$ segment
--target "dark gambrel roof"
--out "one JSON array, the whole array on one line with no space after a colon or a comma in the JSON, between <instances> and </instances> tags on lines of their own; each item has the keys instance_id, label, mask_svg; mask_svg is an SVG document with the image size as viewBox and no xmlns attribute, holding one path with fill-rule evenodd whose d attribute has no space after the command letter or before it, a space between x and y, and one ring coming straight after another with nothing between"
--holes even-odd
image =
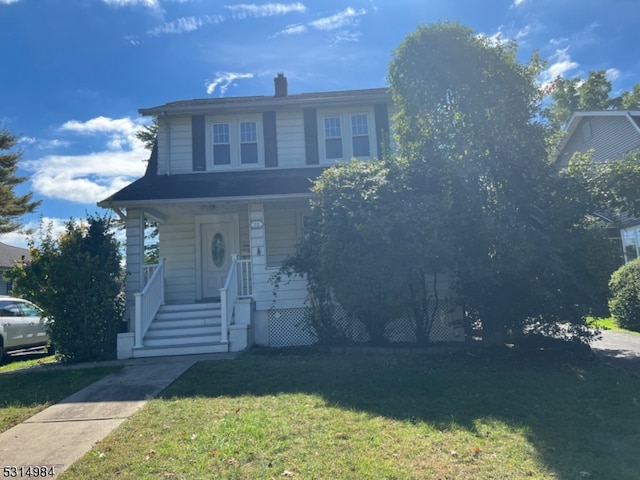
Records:
<instances>
[{"instance_id":1,"label":"dark gambrel roof","mask_svg":"<svg viewBox=\"0 0 640 480\"><path fill-rule=\"evenodd\" d=\"M103 207L125 207L130 204L147 201L162 201L198 199L237 198L309 194L313 180L321 174L325 167L309 167L307 168L269 169L223 172L213 172L172 175L146 175L98 204Z\"/></svg>"}]
</instances>

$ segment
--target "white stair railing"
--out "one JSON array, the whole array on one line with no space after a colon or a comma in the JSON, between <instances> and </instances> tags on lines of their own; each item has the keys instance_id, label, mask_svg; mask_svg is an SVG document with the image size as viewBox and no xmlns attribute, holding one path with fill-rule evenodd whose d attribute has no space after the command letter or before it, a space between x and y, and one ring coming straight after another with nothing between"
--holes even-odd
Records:
<instances>
[{"instance_id":1,"label":"white stair railing","mask_svg":"<svg viewBox=\"0 0 640 480\"><path fill-rule=\"evenodd\" d=\"M220 289L221 313L221 342L224 343L228 342L228 328L231 322L233 311L238 293L238 274L237 265L238 261L237 254L232 254L231 256L232 260L230 269L225 282L224 287Z\"/></svg>"},{"instance_id":2,"label":"white stair railing","mask_svg":"<svg viewBox=\"0 0 640 480\"><path fill-rule=\"evenodd\" d=\"M143 348L143 339L148 329L160 307L165 302L164 281L164 259L161 259L151 275L148 279L142 291L135 294L135 325L134 348Z\"/></svg>"}]
</instances>

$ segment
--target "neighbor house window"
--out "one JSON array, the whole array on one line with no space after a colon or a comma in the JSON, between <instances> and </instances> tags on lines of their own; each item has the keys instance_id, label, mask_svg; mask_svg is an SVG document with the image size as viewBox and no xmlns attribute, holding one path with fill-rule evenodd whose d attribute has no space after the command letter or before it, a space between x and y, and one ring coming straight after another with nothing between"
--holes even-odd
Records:
<instances>
[{"instance_id":1,"label":"neighbor house window","mask_svg":"<svg viewBox=\"0 0 640 480\"><path fill-rule=\"evenodd\" d=\"M213 149L208 153L210 157L208 161L209 168L224 168L255 167L264 164L264 148L262 144L262 123L253 117L237 115L220 122L216 121L211 122L209 142Z\"/></svg>"},{"instance_id":2,"label":"neighbor house window","mask_svg":"<svg viewBox=\"0 0 640 480\"><path fill-rule=\"evenodd\" d=\"M368 124L368 120L367 115L363 114L351 115L352 144L354 157L366 157L370 156L370 146Z\"/></svg>"},{"instance_id":3,"label":"neighbor house window","mask_svg":"<svg viewBox=\"0 0 640 480\"><path fill-rule=\"evenodd\" d=\"M342 138L341 117L325 117L324 122L325 150L327 159L338 159L343 158Z\"/></svg>"},{"instance_id":4,"label":"neighbor house window","mask_svg":"<svg viewBox=\"0 0 640 480\"><path fill-rule=\"evenodd\" d=\"M634 226L634 227L623 229L621 231L621 236L623 247L624 258L625 262L628 262L635 259L639 257L640 251L640 226Z\"/></svg>"}]
</instances>

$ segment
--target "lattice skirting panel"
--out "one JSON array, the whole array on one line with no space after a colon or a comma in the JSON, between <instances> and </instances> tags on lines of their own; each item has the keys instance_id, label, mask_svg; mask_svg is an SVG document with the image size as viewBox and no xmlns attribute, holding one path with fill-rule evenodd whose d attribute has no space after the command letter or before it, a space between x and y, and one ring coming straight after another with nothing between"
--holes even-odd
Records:
<instances>
[{"instance_id":1,"label":"lattice skirting panel","mask_svg":"<svg viewBox=\"0 0 640 480\"><path fill-rule=\"evenodd\" d=\"M314 334L305 324L306 308L290 308L288 309L276 309L268 311L269 335L269 346L274 347L281 347L310 345L316 343L316 338ZM460 309L453 309L448 305L439 308L436 314L436 320L432 328L430 338L431 342L463 341L464 337L462 333L461 322L462 314ZM359 320L350 319L340 306L335 307L335 321L337 325L351 342L360 343L368 341L369 336L365 327ZM393 321L387 326L386 337L390 342L397 342L412 343L416 341L415 329L413 319L406 315Z\"/></svg>"},{"instance_id":2,"label":"lattice skirting panel","mask_svg":"<svg viewBox=\"0 0 640 480\"><path fill-rule=\"evenodd\" d=\"M268 314L269 332L269 347L283 347L307 345L311 345L317 342L315 335L305 327L305 322L306 308L290 308L286 309L269 310Z\"/></svg>"}]
</instances>

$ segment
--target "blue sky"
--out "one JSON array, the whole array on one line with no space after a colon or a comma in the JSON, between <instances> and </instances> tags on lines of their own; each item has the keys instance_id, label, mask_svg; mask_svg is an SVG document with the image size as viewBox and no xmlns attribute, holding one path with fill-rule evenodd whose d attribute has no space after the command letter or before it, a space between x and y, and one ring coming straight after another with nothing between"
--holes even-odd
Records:
<instances>
[{"instance_id":1,"label":"blue sky","mask_svg":"<svg viewBox=\"0 0 640 480\"><path fill-rule=\"evenodd\" d=\"M381 87L386 85L386 73L393 49L419 24L450 20L469 26L477 33L503 40L518 40L520 59L525 62L536 49L549 64L538 80L544 84L559 75L567 77L584 76L591 70L606 70L616 91L627 90L640 81L638 0L334 0L266 3L202 0L0 0L0 44L4 46L0 79L0 125L19 136L23 157L18 171L31 179L17 190L30 190L42 203L37 212L22 218L26 227L36 227L40 217L52 222L56 231L67 220L102 211L95 203L142 175L148 154L135 138L135 133L147 120L137 113L138 108L155 106L174 100L211 97L273 94L273 77L280 71L288 77L290 93ZM25 234L19 232L0 236L0 241L18 246L26 246Z\"/></svg>"}]
</instances>

